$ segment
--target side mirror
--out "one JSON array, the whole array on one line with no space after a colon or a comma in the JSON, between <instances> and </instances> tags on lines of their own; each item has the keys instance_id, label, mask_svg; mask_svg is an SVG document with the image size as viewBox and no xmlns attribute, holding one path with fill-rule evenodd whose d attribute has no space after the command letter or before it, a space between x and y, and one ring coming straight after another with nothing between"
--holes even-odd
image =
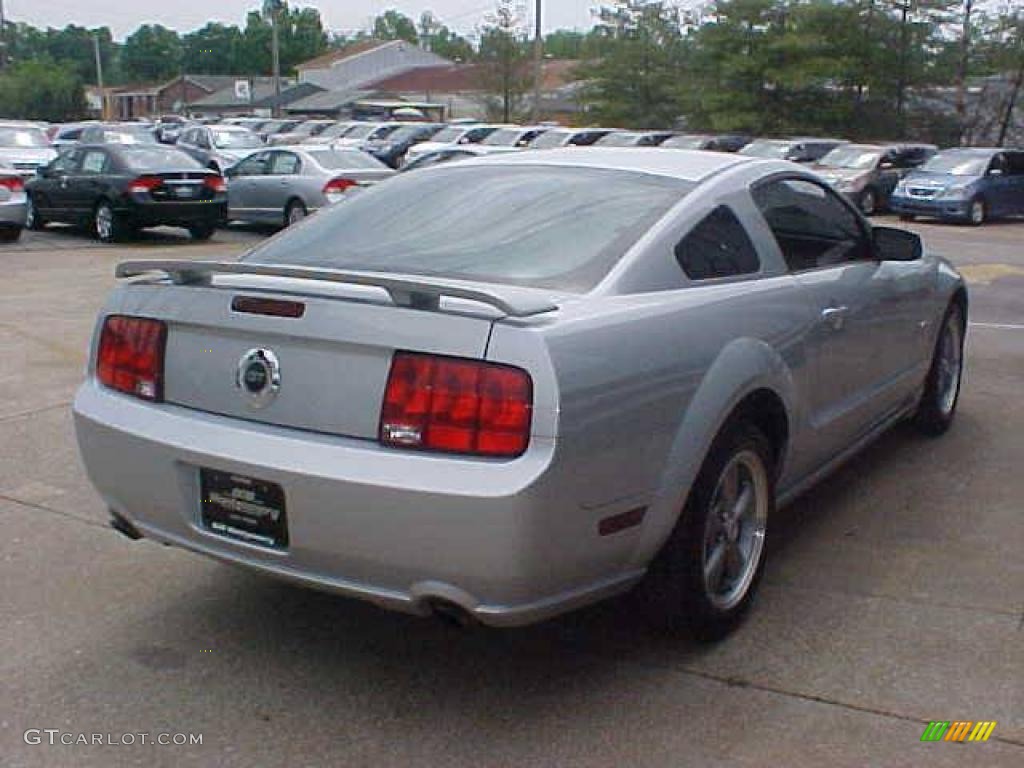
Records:
<instances>
[{"instance_id":1,"label":"side mirror","mask_svg":"<svg viewBox=\"0 0 1024 768\"><path fill-rule=\"evenodd\" d=\"M885 161L880 162L879 167L882 170L890 170L895 168L894 162L887 160L883 160Z\"/></svg>"},{"instance_id":2,"label":"side mirror","mask_svg":"<svg viewBox=\"0 0 1024 768\"><path fill-rule=\"evenodd\" d=\"M988 176L998 177L1003 175L1002 169L997 168L993 168L988 171Z\"/></svg>"},{"instance_id":3,"label":"side mirror","mask_svg":"<svg viewBox=\"0 0 1024 768\"><path fill-rule=\"evenodd\" d=\"M916 234L901 229L888 227L873 227L873 239L876 255L881 261L912 261L919 260L923 254L923 246L920 237Z\"/></svg>"}]
</instances>

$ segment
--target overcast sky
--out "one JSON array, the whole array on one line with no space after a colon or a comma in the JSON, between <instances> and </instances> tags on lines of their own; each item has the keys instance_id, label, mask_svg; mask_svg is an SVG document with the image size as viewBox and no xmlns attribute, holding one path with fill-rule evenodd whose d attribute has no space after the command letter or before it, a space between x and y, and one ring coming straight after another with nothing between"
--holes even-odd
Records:
<instances>
[{"instance_id":1,"label":"overcast sky","mask_svg":"<svg viewBox=\"0 0 1024 768\"><path fill-rule=\"evenodd\" d=\"M61 28L71 23L89 27L109 26L117 39L122 39L143 23L158 23L185 33L199 27L211 20L243 26L246 13L262 4L261 0L3 0L8 20ZM430 10L444 22L463 33L471 32L496 5L493 0L292 0L292 7L318 7L328 30L351 32L368 26L371 18L393 7L416 20L424 10ZM591 24L590 9L599 4L599 0L544 0L544 26L546 30L561 28L588 28ZM534 0L524 0L525 5L532 9Z\"/></svg>"}]
</instances>

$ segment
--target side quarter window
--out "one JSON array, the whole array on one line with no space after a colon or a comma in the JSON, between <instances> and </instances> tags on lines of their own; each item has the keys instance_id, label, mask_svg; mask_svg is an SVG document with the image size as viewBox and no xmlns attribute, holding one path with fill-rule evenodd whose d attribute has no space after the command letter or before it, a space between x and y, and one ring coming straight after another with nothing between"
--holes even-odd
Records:
<instances>
[{"instance_id":1,"label":"side quarter window","mask_svg":"<svg viewBox=\"0 0 1024 768\"><path fill-rule=\"evenodd\" d=\"M751 192L755 202L770 228L791 271L802 271L840 265L847 262L872 259L872 249L857 216L828 189L804 179L781 179L755 186Z\"/></svg>"},{"instance_id":2,"label":"side quarter window","mask_svg":"<svg viewBox=\"0 0 1024 768\"><path fill-rule=\"evenodd\" d=\"M723 205L716 208L692 229L675 247L675 256L681 268L691 280L702 280L728 277L759 272L760 266L758 254L745 229L730 208Z\"/></svg>"}]
</instances>

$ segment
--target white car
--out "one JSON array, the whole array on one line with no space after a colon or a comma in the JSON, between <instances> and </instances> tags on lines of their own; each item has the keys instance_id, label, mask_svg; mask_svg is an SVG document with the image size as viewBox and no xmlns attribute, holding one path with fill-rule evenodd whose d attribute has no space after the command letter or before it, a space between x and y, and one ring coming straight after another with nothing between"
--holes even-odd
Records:
<instances>
[{"instance_id":1,"label":"white car","mask_svg":"<svg viewBox=\"0 0 1024 768\"><path fill-rule=\"evenodd\" d=\"M420 157L434 151L453 147L478 144L499 129L510 127L505 125L483 124L453 124L444 128L433 136L431 140L415 144L408 149L405 156L405 163L411 162Z\"/></svg>"}]
</instances>

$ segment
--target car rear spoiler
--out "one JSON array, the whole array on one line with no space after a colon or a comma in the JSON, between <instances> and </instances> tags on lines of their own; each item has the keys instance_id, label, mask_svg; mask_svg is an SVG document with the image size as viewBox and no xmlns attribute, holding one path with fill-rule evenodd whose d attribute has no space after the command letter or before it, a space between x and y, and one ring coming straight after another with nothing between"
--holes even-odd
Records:
<instances>
[{"instance_id":1,"label":"car rear spoiler","mask_svg":"<svg viewBox=\"0 0 1024 768\"><path fill-rule=\"evenodd\" d=\"M175 284L210 284L212 275L221 274L267 276L376 287L384 289L396 305L419 309L438 310L441 296L473 300L489 305L512 317L528 317L557 309L558 305L533 293L512 287L502 290L494 290L459 281L361 271L350 271L305 267L253 263L176 260L141 260L123 262L117 265L115 273L116 278L127 278L154 273L163 273Z\"/></svg>"}]
</instances>

